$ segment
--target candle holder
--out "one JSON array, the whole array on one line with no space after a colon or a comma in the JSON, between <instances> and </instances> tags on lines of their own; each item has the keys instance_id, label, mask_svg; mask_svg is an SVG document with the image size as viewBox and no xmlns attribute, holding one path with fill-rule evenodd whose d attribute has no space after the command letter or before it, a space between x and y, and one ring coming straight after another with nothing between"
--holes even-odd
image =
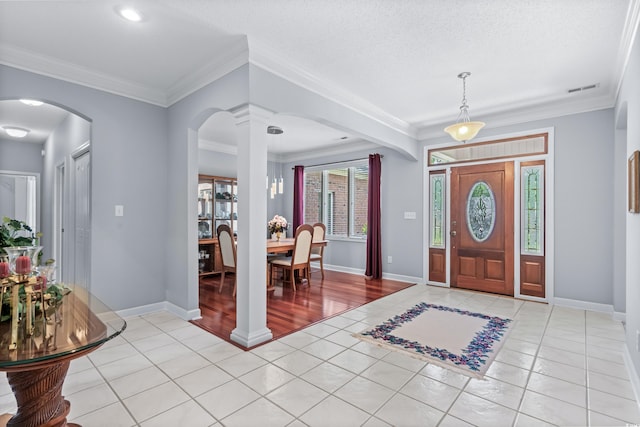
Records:
<instances>
[{"instance_id":1,"label":"candle holder","mask_svg":"<svg viewBox=\"0 0 640 427\"><path fill-rule=\"evenodd\" d=\"M8 350L17 350L18 325L21 320L25 321L26 335L32 335L34 330L35 306L38 301L43 314L43 322L46 322L45 305L46 279L36 276L35 267L38 263L38 259L42 246L17 246L3 248L8 260L0 262L0 278L1 292L0 301L4 304L5 294L9 295L9 300L11 327L11 339Z\"/></svg>"},{"instance_id":2,"label":"candle holder","mask_svg":"<svg viewBox=\"0 0 640 427\"><path fill-rule=\"evenodd\" d=\"M9 268L12 274L19 275L30 275L38 264L38 258L43 246L15 246L13 247L5 247L3 248L8 258Z\"/></svg>"}]
</instances>

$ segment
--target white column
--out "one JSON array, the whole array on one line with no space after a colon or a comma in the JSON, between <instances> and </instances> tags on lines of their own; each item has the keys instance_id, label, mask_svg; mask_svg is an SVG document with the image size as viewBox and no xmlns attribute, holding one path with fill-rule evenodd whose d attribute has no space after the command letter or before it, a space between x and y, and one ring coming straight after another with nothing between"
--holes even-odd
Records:
<instances>
[{"instance_id":1,"label":"white column","mask_svg":"<svg viewBox=\"0 0 640 427\"><path fill-rule=\"evenodd\" d=\"M250 347L272 339L272 333L266 326L266 222L267 202L265 188L265 177L267 173L267 117L264 110L251 106L236 113L238 132L238 154L237 159L238 181L238 211L237 268L236 327L231 334L231 339L243 346Z\"/></svg>"}]
</instances>

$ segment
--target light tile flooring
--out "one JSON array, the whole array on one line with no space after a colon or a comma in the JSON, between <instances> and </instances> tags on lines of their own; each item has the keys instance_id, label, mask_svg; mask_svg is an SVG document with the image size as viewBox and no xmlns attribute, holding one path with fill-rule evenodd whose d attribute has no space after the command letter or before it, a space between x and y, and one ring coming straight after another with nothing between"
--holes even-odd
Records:
<instances>
[{"instance_id":1,"label":"light tile flooring","mask_svg":"<svg viewBox=\"0 0 640 427\"><path fill-rule=\"evenodd\" d=\"M246 353L165 311L128 319L127 331L88 356L73 361L62 392L72 403L69 419L86 427L113 426L323 426L530 426L621 426L640 423L640 413L622 357L624 333L621 323L612 321L609 315L463 291L418 285L325 321ZM483 381L472 379L413 358L359 341L350 334L378 324L422 301L513 318L517 321ZM16 407L5 377L0 382L0 412L14 412Z\"/></svg>"}]
</instances>

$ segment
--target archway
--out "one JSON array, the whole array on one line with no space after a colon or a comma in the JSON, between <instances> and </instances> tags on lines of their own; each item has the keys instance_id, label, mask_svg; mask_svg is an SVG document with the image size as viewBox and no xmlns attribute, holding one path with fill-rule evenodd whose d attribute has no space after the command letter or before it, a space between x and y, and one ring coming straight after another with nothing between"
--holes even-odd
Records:
<instances>
[{"instance_id":1,"label":"archway","mask_svg":"<svg viewBox=\"0 0 640 427\"><path fill-rule=\"evenodd\" d=\"M30 133L23 139L13 139L4 134L0 137L3 154L0 161L0 170L9 170L37 176L36 197L32 200L37 204L35 228L42 233L43 259L55 259L58 267L57 279L89 287L90 283L91 230L91 177L90 158L91 120L70 108L51 101L0 99L0 114L3 118L3 125L10 125L27 129Z\"/></svg>"}]
</instances>

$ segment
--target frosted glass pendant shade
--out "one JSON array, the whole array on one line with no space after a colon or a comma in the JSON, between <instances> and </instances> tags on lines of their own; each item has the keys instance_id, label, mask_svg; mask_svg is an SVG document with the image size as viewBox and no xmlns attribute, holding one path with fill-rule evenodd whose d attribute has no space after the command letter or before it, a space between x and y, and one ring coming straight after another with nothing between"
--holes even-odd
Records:
<instances>
[{"instance_id":1,"label":"frosted glass pendant shade","mask_svg":"<svg viewBox=\"0 0 640 427\"><path fill-rule=\"evenodd\" d=\"M473 121L467 122L460 122L449 126L444 129L451 137L457 141L465 142L474 138L478 133L485 125L485 122Z\"/></svg>"}]
</instances>

